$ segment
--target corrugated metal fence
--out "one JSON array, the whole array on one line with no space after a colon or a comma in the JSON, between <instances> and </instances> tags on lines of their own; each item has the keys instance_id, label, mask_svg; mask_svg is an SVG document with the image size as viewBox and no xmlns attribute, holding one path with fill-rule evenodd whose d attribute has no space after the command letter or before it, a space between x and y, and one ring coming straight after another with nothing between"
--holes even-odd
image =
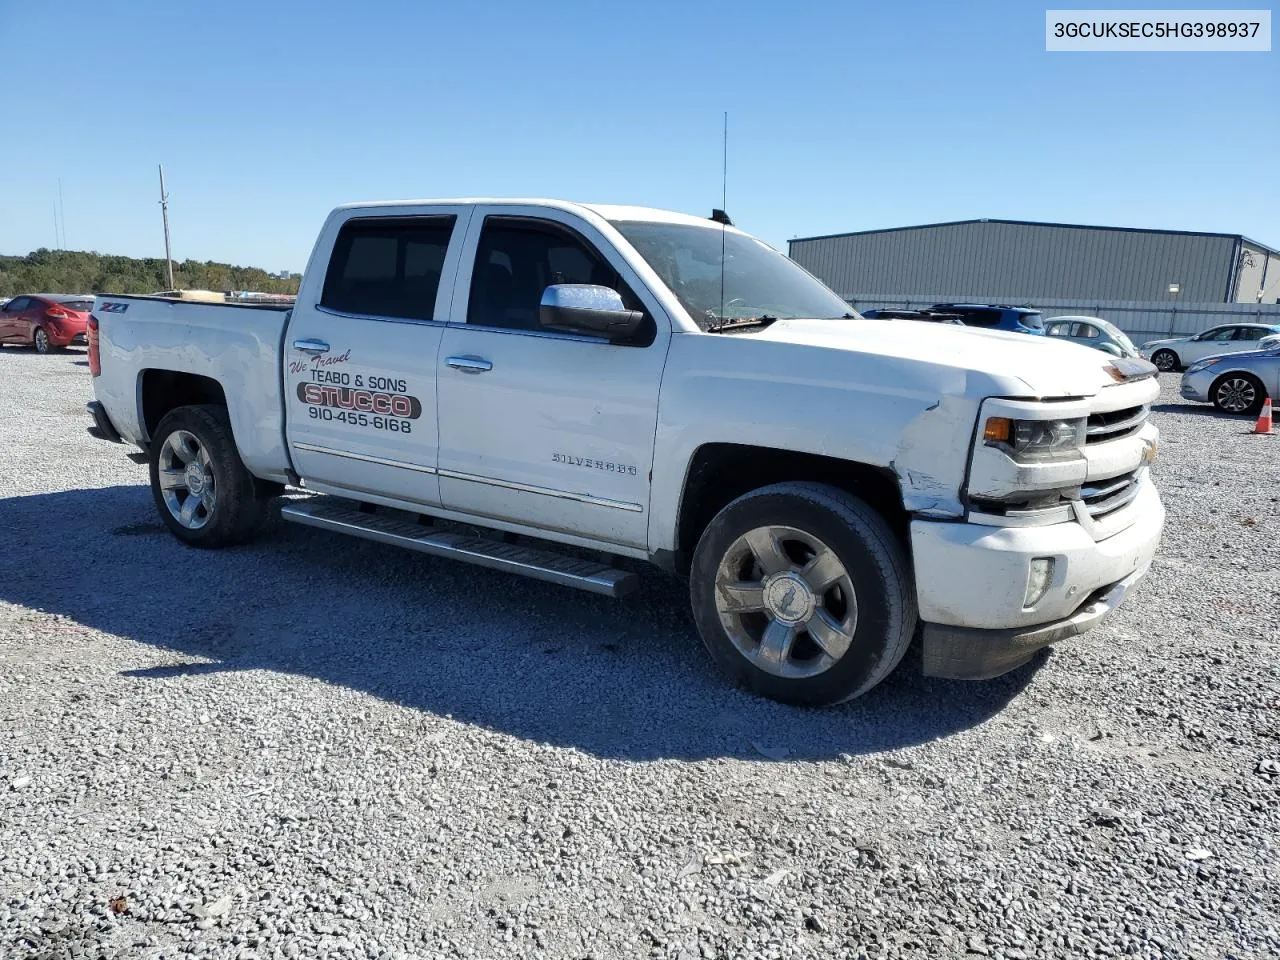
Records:
<instances>
[{"instance_id":1,"label":"corrugated metal fence","mask_svg":"<svg viewBox=\"0 0 1280 960\"><path fill-rule=\"evenodd\" d=\"M1036 308L1047 318L1059 315L1078 315L1097 316L1110 321L1123 330L1137 343L1163 337L1195 334L1213 326L1236 322L1280 323L1280 304L1185 303L1165 301L1050 300L1024 301L1005 299L1007 305ZM969 303L986 302L980 298L968 299L954 296L904 295L868 295L845 299L860 310L884 307L918 309L942 302Z\"/></svg>"}]
</instances>

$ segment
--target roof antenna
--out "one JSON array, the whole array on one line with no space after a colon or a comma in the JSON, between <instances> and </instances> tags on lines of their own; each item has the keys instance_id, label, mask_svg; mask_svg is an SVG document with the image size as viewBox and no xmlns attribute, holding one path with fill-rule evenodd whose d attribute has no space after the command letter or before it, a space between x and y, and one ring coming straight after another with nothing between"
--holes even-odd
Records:
<instances>
[{"instance_id":1,"label":"roof antenna","mask_svg":"<svg viewBox=\"0 0 1280 960\"><path fill-rule=\"evenodd\" d=\"M719 322L722 324L726 322L725 312L726 308L725 299L725 243L726 227L732 223L725 210L727 206L727 124L728 112L724 112L722 147L722 207L713 210L711 219L721 224L722 228L720 268L720 308Z\"/></svg>"}]
</instances>

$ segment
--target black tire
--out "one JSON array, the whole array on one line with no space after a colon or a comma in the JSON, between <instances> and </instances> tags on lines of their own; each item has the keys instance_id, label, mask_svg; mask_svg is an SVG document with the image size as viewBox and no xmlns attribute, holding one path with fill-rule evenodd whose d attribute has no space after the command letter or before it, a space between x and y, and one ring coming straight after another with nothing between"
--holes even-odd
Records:
<instances>
[{"instance_id":1,"label":"black tire","mask_svg":"<svg viewBox=\"0 0 1280 960\"><path fill-rule=\"evenodd\" d=\"M898 664L911 644L917 621L917 608L909 564L899 541L883 518L863 501L837 488L813 482L790 482L765 487L742 496L724 508L705 529L695 550L690 577L692 611L703 643L730 678L755 693L785 703L808 706L829 705L857 697L881 682ZM717 604L717 572L746 534L769 526L795 529L815 538L836 555L852 583L856 606L856 624L852 628L852 642L834 664L811 676L785 677L766 671L741 652L728 632Z\"/></svg>"},{"instance_id":2,"label":"black tire","mask_svg":"<svg viewBox=\"0 0 1280 960\"><path fill-rule=\"evenodd\" d=\"M154 501L163 522L178 539L189 545L204 548L217 548L245 543L259 534L269 518L272 497L263 494L270 487L258 483L239 457L226 409L215 405L193 405L176 408L162 418L151 440L149 452L150 479ZM208 454L209 468L216 494L201 526L194 529L183 524L168 505L160 481L161 462L167 442L178 430L191 434Z\"/></svg>"},{"instance_id":3,"label":"black tire","mask_svg":"<svg viewBox=\"0 0 1280 960\"><path fill-rule=\"evenodd\" d=\"M41 327L36 327L32 335L32 346L36 353L41 354L47 354L51 352L52 346L48 338L47 332Z\"/></svg>"},{"instance_id":4,"label":"black tire","mask_svg":"<svg viewBox=\"0 0 1280 960\"><path fill-rule=\"evenodd\" d=\"M1268 391L1261 380L1252 374L1239 372L1229 372L1216 379L1210 389L1209 395L1214 405L1219 411L1233 415L1257 416L1262 408ZM1253 396L1246 406L1230 409L1225 404L1228 400L1228 392L1225 388L1234 381L1242 381L1253 389ZM1231 406L1235 407L1238 405L1232 402Z\"/></svg>"},{"instance_id":5,"label":"black tire","mask_svg":"<svg viewBox=\"0 0 1280 960\"><path fill-rule=\"evenodd\" d=\"M1155 352L1152 357L1152 363L1162 372L1178 372L1181 368L1181 363L1178 356L1174 351L1167 349L1160 349Z\"/></svg>"}]
</instances>

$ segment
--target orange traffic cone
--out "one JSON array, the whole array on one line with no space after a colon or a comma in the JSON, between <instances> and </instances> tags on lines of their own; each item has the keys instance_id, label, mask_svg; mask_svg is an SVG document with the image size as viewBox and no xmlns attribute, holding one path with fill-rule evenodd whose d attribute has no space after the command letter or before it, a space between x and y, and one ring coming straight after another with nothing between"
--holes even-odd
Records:
<instances>
[{"instance_id":1,"label":"orange traffic cone","mask_svg":"<svg viewBox=\"0 0 1280 960\"><path fill-rule=\"evenodd\" d=\"M1272 412L1272 404L1271 399L1268 395L1265 400L1255 427L1254 433L1270 435L1273 431Z\"/></svg>"}]
</instances>

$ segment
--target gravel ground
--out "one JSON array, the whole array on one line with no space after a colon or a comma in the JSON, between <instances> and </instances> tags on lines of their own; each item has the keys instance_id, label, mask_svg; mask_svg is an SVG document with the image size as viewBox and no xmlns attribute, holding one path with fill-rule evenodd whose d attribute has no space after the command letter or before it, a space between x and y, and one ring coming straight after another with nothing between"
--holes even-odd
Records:
<instances>
[{"instance_id":1,"label":"gravel ground","mask_svg":"<svg viewBox=\"0 0 1280 960\"><path fill-rule=\"evenodd\" d=\"M1278 437L1247 437L1247 423L1176 401L1177 377L1165 376L1159 477L1171 520L1149 580L1109 624L1006 677L980 684L921 679L917 654L869 696L838 709L802 712L727 689L698 645L680 588L656 574L625 604L283 524L253 547L202 554L182 547L159 527L140 465L84 433L90 388L82 353L41 356L5 348L0 358L0 957L768 957L1273 957L1280 954L1280 754Z\"/></svg>"}]
</instances>

